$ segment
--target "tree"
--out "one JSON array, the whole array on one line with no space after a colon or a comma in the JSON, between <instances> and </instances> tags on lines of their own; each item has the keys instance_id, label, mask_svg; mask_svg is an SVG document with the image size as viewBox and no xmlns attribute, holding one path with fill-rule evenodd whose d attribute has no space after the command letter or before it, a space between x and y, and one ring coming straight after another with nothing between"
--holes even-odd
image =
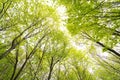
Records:
<instances>
[{"instance_id":1,"label":"tree","mask_svg":"<svg viewBox=\"0 0 120 80\"><path fill-rule=\"evenodd\" d=\"M119 4L118 0L113 1L113 0L106 1L102 0L103 1L89 0L1 0L0 3L0 80L58 80L111 80L116 79L114 80L119 80L120 75L120 58L119 47L120 38L119 23Z\"/></svg>"},{"instance_id":2,"label":"tree","mask_svg":"<svg viewBox=\"0 0 120 80\"><path fill-rule=\"evenodd\" d=\"M112 61L116 60L114 61L116 62L112 62L108 59L107 58L107 62L103 61L101 57L99 58L102 60L100 64L104 64L104 66L102 67L109 66L105 69L108 69L108 67L116 68L116 71L113 70L111 76L113 74L114 76L114 72L116 75L119 70L119 68L117 67L120 55L119 51L114 48L119 44L119 12L119 2L117 0L115 1L109 0L111 1L95 1L93 0L89 1L85 0L87 1L80 0L82 1L76 0L70 0L68 4L67 5L66 1L61 1L68 9L68 15L69 15L67 27L69 31L70 31L73 36L78 36L86 38L87 39L82 39L84 40L88 39L89 43L91 43L91 41L95 43L94 46L97 44L102 47L103 51L107 51L111 57L110 53L111 55L112 53ZM109 79L111 78L103 78L103 80ZM118 77L119 80L119 75L117 75L116 78ZM117 62L115 61L118 60ZM109 69L112 70L111 68ZM93 46L92 44L91 46ZM109 73L108 74L109 76Z\"/></svg>"}]
</instances>

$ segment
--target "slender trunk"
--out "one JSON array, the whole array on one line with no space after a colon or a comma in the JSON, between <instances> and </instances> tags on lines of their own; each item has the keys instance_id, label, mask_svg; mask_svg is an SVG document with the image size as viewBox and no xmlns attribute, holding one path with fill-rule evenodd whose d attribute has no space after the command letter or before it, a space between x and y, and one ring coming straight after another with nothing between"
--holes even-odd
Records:
<instances>
[{"instance_id":1,"label":"slender trunk","mask_svg":"<svg viewBox=\"0 0 120 80\"><path fill-rule=\"evenodd\" d=\"M18 72L13 80L16 80L19 76L22 71L27 63L28 60L33 56L36 51L37 48L39 44L44 38L46 35L46 34L42 36L38 41L34 48L30 53L28 56L27 58L26 56L26 59L22 66Z\"/></svg>"},{"instance_id":2,"label":"slender trunk","mask_svg":"<svg viewBox=\"0 0 120 80\"><path fill-rule=\"evenodd\" d=\"M13 72L10 80L13 80L14 76L16 72L18 60L18 49L16 52L16 62L15 63Z\"/></svg>"},{"instance_id":3,"label":"slender trunk","mask_svg":"<svg viewBox=\"0 0 120 80\"><path fill-rule=\"evenodd\" d=\"M48 77L48 80L52 79L51 78L53 67L53 56L51 59L50 69Z\"/></svg>"}]
</instances>

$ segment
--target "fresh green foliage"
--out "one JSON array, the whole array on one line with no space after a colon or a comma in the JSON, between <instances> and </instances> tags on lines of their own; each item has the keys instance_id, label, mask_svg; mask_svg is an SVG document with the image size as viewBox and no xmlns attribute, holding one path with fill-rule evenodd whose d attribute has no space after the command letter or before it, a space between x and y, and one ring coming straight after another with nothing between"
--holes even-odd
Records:
<instances>
[{"instance_id":1,"label":"fresh green foliage","mask_svg":"<svg viewBox=\"0 0 120 80\"><path fill-rule=\"evenodd\" d=\"M0 80L120 80L120 55L119 51L120 45L119 43L120 41L120 1L118 0L62 0L0 0Z\"/></svg>"}]
</instances>

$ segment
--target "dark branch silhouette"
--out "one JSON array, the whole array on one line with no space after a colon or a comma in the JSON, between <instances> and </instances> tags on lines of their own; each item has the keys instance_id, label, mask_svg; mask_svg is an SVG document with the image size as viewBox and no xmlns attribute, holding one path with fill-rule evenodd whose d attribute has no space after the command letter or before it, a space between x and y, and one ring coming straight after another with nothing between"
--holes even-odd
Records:
<instances>
[{"instance_id":1,"label":"dark branch silhouette","mask_svg":"<svg viewBox=\"0 0 120 80\"><path fill-rule=\"evenodd\" d=\"M25 61L20 69L16 75L13 80L16 80L19 76L22 71L30 58L34 55L40 42L45 38L46 34L44 34L38 41L34 48L26 58Z\"/></svg>"},{"instance_id":2,"label":"dark branch silhouette","mask_svg":"<svg viewBox=\"0 0 120 80\"><path fill-rule=\"evenodd\" d=\"M39 20L38 20L34 23L33 23L27 28L23 31L17 36L12 40L11 47L6 51L0 55L0 59L1 59L8 55L12 50L16 48L16 46L20 44L20 43L26 39L28 38L26 37L30 34L27 34L24 38L19 41L18 40L27 30L38 24L38 22L42 21L43 19ZM28 39L30 37L29 35Z\"/></svg>"},{"instance_id":3,"label":"dark branch silhouette","mask_svg":"<svg viewBox=\"0 0 120 80\"><path fill-rule=\"evenodd\" d=\"M106 46L102 43L99 41L97 41L88 34L85 32L82 33L86 35L84 36L88 39L93 41L98 44L102 47L113 53L115 55L119 57L120 57L120 53L117 52L111 48L110 48Z\"/></svg>"},{"instance_id":4,"label":"dark branch silhouette","mask_svg":"<svg viewBox=\"0 0 120 80\"><path fill-rule=\"evenodd\" d=\"M16 58L14 66L14 69L11 77L10 80L13 80L14 76L16 72L18 60L18 54L19 56L18 52L19 54L19 49L17 49L16 52Z\"/></svg>"}]
</instances>

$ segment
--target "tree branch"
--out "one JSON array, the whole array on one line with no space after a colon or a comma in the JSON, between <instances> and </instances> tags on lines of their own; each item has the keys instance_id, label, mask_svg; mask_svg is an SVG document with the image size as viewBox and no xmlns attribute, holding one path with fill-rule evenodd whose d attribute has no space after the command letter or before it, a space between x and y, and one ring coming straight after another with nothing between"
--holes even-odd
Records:
<instances>
[{"instance_id":1,"label":"tree branch","mask_svg":"<svg viewBox=\"0 0 120 80\"><path fill-rule=\"evenodd\" d=\"M34 55L39 44L44 38L46 35L46 34L42 36L38 41L34 48L30 53L28 56L27 58L26 56L26 59L22 66L16 75L13 80L16 80L19 76L22 71L27 63L28 60Z\"/></svg>"},{"instance_id":2,"label":"tree branch","mask_svg":"<svg viewBox=\"0 0 120 80\"><path fill-rule=\"evenodd\" d=\"M18 48L16 51L16 59L13 72L11 77L10 80L13 80L14 76L16 72L17 65L18 61Z\"/></svg>"}]
</instances>

